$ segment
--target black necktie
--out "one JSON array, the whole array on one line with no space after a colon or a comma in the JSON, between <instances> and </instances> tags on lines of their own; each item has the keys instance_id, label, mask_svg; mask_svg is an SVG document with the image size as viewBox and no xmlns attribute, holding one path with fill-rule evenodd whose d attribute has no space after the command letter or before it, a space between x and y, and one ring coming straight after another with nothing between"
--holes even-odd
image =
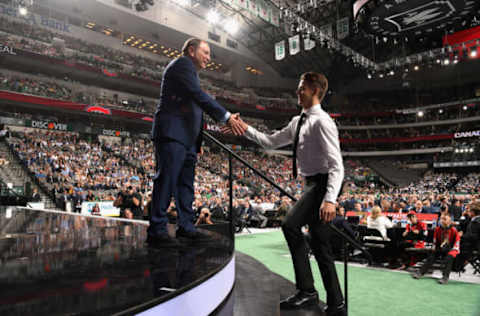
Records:
<instances>
[{"instance_id":1,"label":"black necktie","mask_svg":"<svg viewBox=\"0 0 480 316\"><path fill-rule=\"evenodd\" d=\"M299 139L299 135L301 127L305 121L306 115L305 113L302 113L298 122L295 135L293 146L293 167L292 165L293 178L296 179L297 177L297 168L296 163L297 151L297 147Z\"/></svg>"}]
</instances>

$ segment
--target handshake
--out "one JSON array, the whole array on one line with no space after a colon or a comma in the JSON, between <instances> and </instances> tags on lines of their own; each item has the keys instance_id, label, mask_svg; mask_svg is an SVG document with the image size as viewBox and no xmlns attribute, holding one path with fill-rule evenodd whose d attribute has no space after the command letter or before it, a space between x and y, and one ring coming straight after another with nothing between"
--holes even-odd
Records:
<instances>
[{"instance_id":1,"label":"handshake","mask_svg":"<svg viewBox=\"0 0 480 316\"><path fill-rule=\"evenodd\" d=\"M236 114L232 114L226 123L226 125L221 128L221 132L228 134L233 134L237 136L243 136L245 133L248 126L240 117L240 113L234 113Z\"/></svg>"}]
</instances>

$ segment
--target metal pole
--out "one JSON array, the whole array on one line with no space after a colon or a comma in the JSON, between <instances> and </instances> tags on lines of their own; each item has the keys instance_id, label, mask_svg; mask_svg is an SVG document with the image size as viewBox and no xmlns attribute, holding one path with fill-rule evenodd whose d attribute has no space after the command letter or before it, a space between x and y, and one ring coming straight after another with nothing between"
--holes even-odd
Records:
<instances>
[{"instance_id":1,"label":"metal pole","mask_svg":"<svg viewBox=\"0 0 480 316\"><path fill-rule=\"evenodd\" d=\"M349 257L348 250L348 244L345 239L343 239L344 259L344 292L345 306L347 314L348 316L348 255Z\"/></svg>"},{"instance_id":2,"label":"metal pole","mask_svg":"<svg viewBox=\"0 0 480 316\"><path fill-rule=\"evenodd\" d=\"M232 155L230 152L228 156L229 158L229 198L230 222L230 226L232 237L234 239L235 229L234 223L235 219L235 214L233 214L233 172L232 159Z\"/></svg>"}]
</instances>

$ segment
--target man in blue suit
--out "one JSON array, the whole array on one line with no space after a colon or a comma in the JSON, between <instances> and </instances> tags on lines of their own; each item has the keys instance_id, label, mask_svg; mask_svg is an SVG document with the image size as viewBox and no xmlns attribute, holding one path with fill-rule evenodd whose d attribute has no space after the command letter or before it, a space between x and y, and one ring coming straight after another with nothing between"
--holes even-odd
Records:
<instances>
[{"instance_id":1,"label":"man in blue suit","mask_svg":"<svg viewBox=\"0 0 480 316\"><path fill-rule=\"evenodd\" d=\"M172 195L175 199L178 212L178 225L177 236L197 240L207 238L201 232L197 231L194 225L194 212L192 208L194 197L194 177L197 154L200 150L202 140L201 133L203 122L203 111L216 120L227 123L238 136L244 132L238 120L238 114L231 114L201 89L197 71L205 68L210 61L210 49L207 42L194 38L185 41L182 51L183 55L168 64L163 74L159 103L155 114L152 133L152 137L155 146L156 172L153 181L153 193L147 242L152 245L167 246L177 245L178 241L170 237L167 233L167 212Z\"/></svg>"}]
</instances>

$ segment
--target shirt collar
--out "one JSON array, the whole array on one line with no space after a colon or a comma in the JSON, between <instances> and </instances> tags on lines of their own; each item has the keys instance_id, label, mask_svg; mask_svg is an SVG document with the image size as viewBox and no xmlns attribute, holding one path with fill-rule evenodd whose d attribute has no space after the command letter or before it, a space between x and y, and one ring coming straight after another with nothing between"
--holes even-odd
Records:
<instances>
[{"instance_id":1,"label":"shirt collar","mask_svg":"<svg viewBox=\"0 0 480 316\"><path fill-rule=\"evenodd\" d=\"M302 113L306 113L304 114L309 115L319 112L321 110L321 106L320 104L316 104L306 110L302 109Z\"/></svg>"}]
</instances>

